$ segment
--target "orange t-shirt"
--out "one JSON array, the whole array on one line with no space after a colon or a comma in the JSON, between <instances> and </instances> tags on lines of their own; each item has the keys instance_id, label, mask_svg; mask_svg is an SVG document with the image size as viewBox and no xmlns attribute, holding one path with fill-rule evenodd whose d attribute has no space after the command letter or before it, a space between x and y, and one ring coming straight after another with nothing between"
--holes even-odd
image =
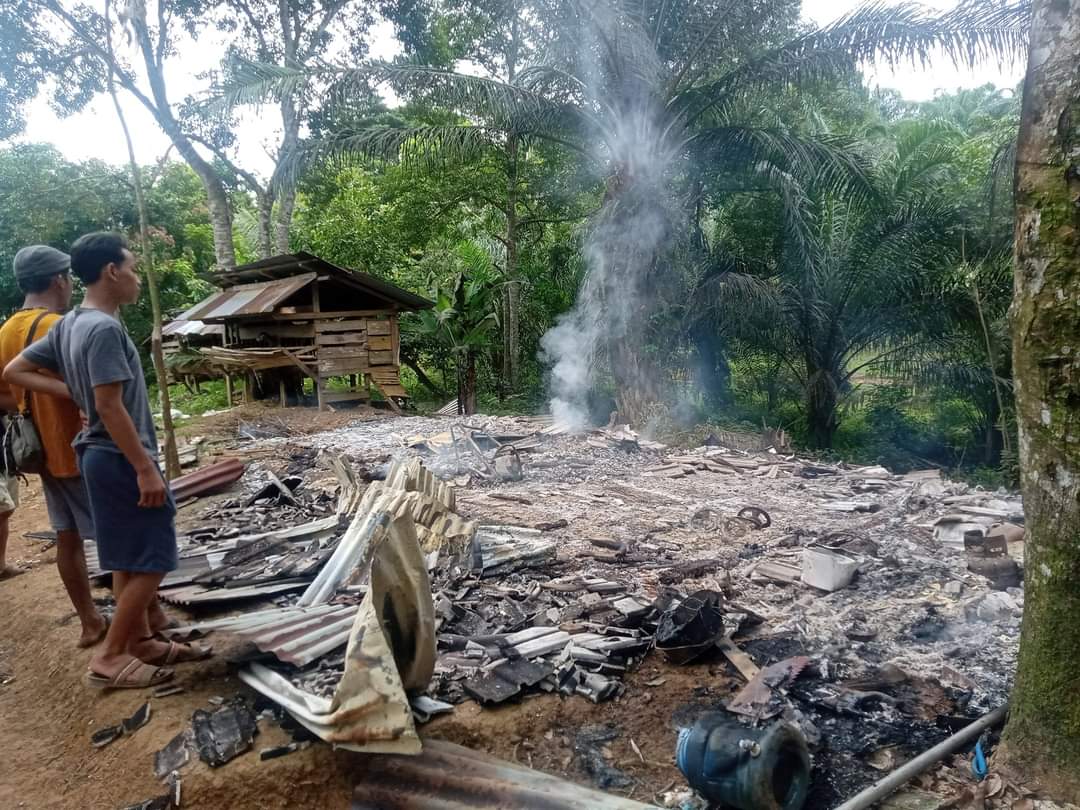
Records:
<instances>
[{"instance_id":1,"label":"orange t-shirt","mask_svg":"<svg viewBox=\"0 0 1080 810\"><path fill-rule=\"evenodd\" d=\"M31 393L31 416L41 440L49 473L58 478L70 478L80 476L76 459L71 443L82 428L81 416L74 402L39 393ZM30 328L44 309L19 310L0 326L0 370L23 351ZM34 333L34 342L44 337L62 315L50 312L39 322ZM22 410L25 392L21 387L12 386L0 379L0 391L9 391Z\"/></svg>"}]
</instances>

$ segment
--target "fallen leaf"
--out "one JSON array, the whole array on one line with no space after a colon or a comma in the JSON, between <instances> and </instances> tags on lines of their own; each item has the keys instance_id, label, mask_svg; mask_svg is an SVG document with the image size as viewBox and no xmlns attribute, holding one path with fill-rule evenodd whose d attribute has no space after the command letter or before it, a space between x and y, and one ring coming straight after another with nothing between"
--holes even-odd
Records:
<instances>
[{"instance_id":1,"label":"fallen leaf","mask_svg":"<svg viewBox=\"0 0 1080 810\"><path fill-rule=\"evenodd\" d=\"M637 755L643 764L645 760L640 749L634 740L630 737L630 745L636 755Z\"/></svg>"}]
</instances>

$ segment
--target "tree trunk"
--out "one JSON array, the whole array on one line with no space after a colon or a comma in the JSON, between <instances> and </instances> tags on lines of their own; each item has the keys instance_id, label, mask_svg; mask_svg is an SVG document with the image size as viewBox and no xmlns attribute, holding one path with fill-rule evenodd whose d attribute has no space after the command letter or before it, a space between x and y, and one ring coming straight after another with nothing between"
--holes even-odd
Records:
<instances>
[{"instance_id":1,"label":"tree trunk","mask_svg":"<svg viewBox=\"0 0 1080 810\"><path fill-rule=\"evenodd\" d=\"M730 379L731 371L721 344L721 340L708 324L700 324L693 329L691 336L697 353L697 361L698 384L705 398L706 405L712 410L719 410L730 404Z\"/></svg>"},{"instance_id":2,"label":"tree trunk","mask_svg":"<svg viewBox=\"0 0 1080 810\"><path fill-rule=\"evenodd\" d=\"M505 308L503 328L504 339L503 352L503 366L504 384L512 390L516 388L519 370L520 350L519 346L520 282L518 275L519 260L517 203L518 197L518 156L520 141L517 133L512 132L508 134L507 151L507 196L505 245L506 249L505 268Z\"/></svg>"},{"instance_id":3,"label":"tree trunk","mask_svg":"<svg viewBox=\"0 0 1080 810\"><path fill-rule=\"evenodd\" d=\"M838 426L838 389L834 377L829 371L821 369L811 369L808 374L806 389L806 402L808 426L811 440L816 449L830 449Z\"/></svg>"},{"instance_id":4,"label":"tree trunk","mask_svg":"<svg viewBox=\"0 0 1080 810\"><path fill-rule=\"evenodd\" d=\"M460 397L458 410L466 416L471 416L476 413L476 352L471 349L465 351L464 362L464 372L461 376L461 389L458 395Z\"/></svg>"},{"instance_id":5,"label":"tree trunk","mask_svg":"<svg viewBox=\"0 0 1080 810\"><path fill-rule=\"evenodd\" d=\"M260 259L266 259L272 255L273 231L273 198L270 193L260 190L257 194L258 217L257 252Z\"/></svg>"},{"instance_id":6,"label":"tree trunk","mask_svg":"<svg viewBox=\"0 0 1080 810\"><path fill-rule=\"evenodd\" d=\"M151 302L152 318L151 353L158 388L165 442L165 473L169 481L182 475L171 412L171 399L168 384L168 374L164 359L162 341L162 315L157 275L149 235L148 213L142 186L141 174L136 158L132 139L110 73L109 90L126 142L138 215L142 260Z\"/></svg>"},{"instance_id":7,"label":"tree trunk","mask_svg":"<svg viewBox=\"0 0 1080 810\"><path fill-rule=\"evenodd\" d=\"M219 272L233 269L237 265L232 226L232 213L228 197L221 179L209 164L203 161L191 147L189 152L177 149L202 180L208 199L208 213L211 221L215 253L216 268Z\"/></svg>"},{"instance_id":8,"label":"tree trunk","mask_svg":"<svg viewBox=\"0 0 1080 810\"><path fill-rule=\"evenodd\" d=\"M171 108L167 93L163 65L151 40L144 9L142 15L135 15L131 20L142 55L153 98L153 104L144 103L184 159L201 179L207 194L209 215L213 232L216 264L219 271L230 270L236 266L236 259L232 228L232 212L222 179L210 163L199 154L192 142L184 133ZM164 36L164 32L158 31L158 37Z\"/></svg>"},{"instance_id":9,"label":"tree trunk","mask_svg":"<svg viewBox=\"0 0 1080 810\"><path fill-rule=\"evenodd\" d=\"M282 188L279 194L274 236L274 255L286 254L290 252L290 231L293 214L295 209L296 193L293 187Z\"/></svg>"},{"instance_id":10,"label":"tree trunk","mask_svg":"<svg viewBox=\"0 0 1080 810\"><path fill-rule=\"evenodd\" d=\"M291 224L295 208L296 190L290 174L286 169L290 169L299 143L300 121L293 98L284 98L280 106L283 124L283 137L275 168L273 186L277 194L278 204L274 226L273 250L276 255L289 253ZM294 53L290 58L296 58Z\"/></svg>"},{"instance_id":11,"label":"tree trunk","mask_svg":"<svg viewBox=\"0 0 1080 810\"><path fill-rule=\"evenodd\" d=\"M1080 63L1080 0L1038 0L1034 3L1028 71L1025 83L1016 169L1015 284L1011 316L1014 341L1014 367L1026 529L1025 602L1018 666L1002 758L1039 780L1057 799L1080 801L1080 691L1075 680L1080 653L1080 447L1080 325L1075 308L1080 295Z\"/></svg>"}]
</instances>

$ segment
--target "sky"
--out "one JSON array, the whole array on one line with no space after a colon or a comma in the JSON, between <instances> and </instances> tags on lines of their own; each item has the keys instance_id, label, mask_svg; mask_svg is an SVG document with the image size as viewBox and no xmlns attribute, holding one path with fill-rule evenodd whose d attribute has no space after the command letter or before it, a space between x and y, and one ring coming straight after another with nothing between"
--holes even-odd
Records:
<instances>
[{"instance_id":1,"label":"sky","mask_svg":"<svg viewBox=\"0 0 1080 810\"><path fill-rule=\"evenodd\" d=\"M99 97L81 113L61 119L52 110L44 97L37 98L28 109L28 125L20 141L53 143L71 161L98 158L114 164L127 162L126 148L111 101L107 95ZM931 99L937 91L949 91L992 83L1000 87L1013 88L1023 78L1023 64L1001 66L989 63L974 69L956 68L947 59L936 59L931 68L904 64L893 71L887 67L865 66L863 71L869 85L895 89L906 99L914 101ZM239 163L265 177L273 168L271 153L280 121L273 107L245 109L236 131ZM202 40L183 50L183 58L170 60L166 75L171 100L175 103L202 87L199 74L216 67L222 48L204 36ZM133 134L138 160L143 163L157 162L171 145L150 115L136 100L124 93L121 102ZM861 0L803 0L803 18L823 26L859 6ZM391 25L383 21L373 29L369 53L376 58L392 58L399 50ZM945 10L955 5L954 0L923 0L924 5Z\"/></svg>"}]
</instances>

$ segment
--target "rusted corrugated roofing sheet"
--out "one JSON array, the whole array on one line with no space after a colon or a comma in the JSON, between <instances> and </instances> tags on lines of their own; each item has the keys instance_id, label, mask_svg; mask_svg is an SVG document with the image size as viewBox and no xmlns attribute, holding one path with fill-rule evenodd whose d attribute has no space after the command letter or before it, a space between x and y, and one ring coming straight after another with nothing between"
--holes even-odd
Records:
<instances>
[{"instance_id":1,"label":"rusted corrugated roofing sheet","mask_svg":"<svg viewBox=\"0 0 1080 810\"><path fill-rule=\"evenodd\" d=\"M169 483L175 500L182 500L197 495L212 492L227 486L240 478L243 473L245 465L239 458L229 458L179 477Z\"/></svg>"},{"instance_id":2,"label":"rusted corrugated roofing sheet","mask_svg":"<svg viewBox=\"0 0 1080 810\"><path fill-rule=\"evenodd\" d=\"M364 755L367 760L354 770L356 779L351 810L503 810L507 808L527 808L531 810L648 810L654 806L587 788L556 777L441 740L425 739L422 753L414 756L390 755Z\"/></svg>"},{"instance_id":3,"label":"rusted corrugated roofing sheet","mask_svg":"<svg viewBox=\"0 0 1080 810\"><path fill-rule=\"evenodd\" d=\"M368 273L338 266L307 252L298 252L294 254L283 254L238 267L217 277L225 285L269 278L283 279L301 271L314 271L321 275L329 275L337 278L372 295L410 310L425 309L433 306L432 302Z\"/></svg>"},{"instance_id":4,"label":"rusted corrugated roofing sheet","mask_svg":"<svg viewBox=\"0 0 1080 810\"><path fill-rule=\"evenodd\" d=\"M207 322L222 321L228 318L266 314L271 312L284 301L316 279L316 273L310 272L275 280L234 286L212 295L185 313L186 320L201 320Z\"/></svg>"}]
</instances>

